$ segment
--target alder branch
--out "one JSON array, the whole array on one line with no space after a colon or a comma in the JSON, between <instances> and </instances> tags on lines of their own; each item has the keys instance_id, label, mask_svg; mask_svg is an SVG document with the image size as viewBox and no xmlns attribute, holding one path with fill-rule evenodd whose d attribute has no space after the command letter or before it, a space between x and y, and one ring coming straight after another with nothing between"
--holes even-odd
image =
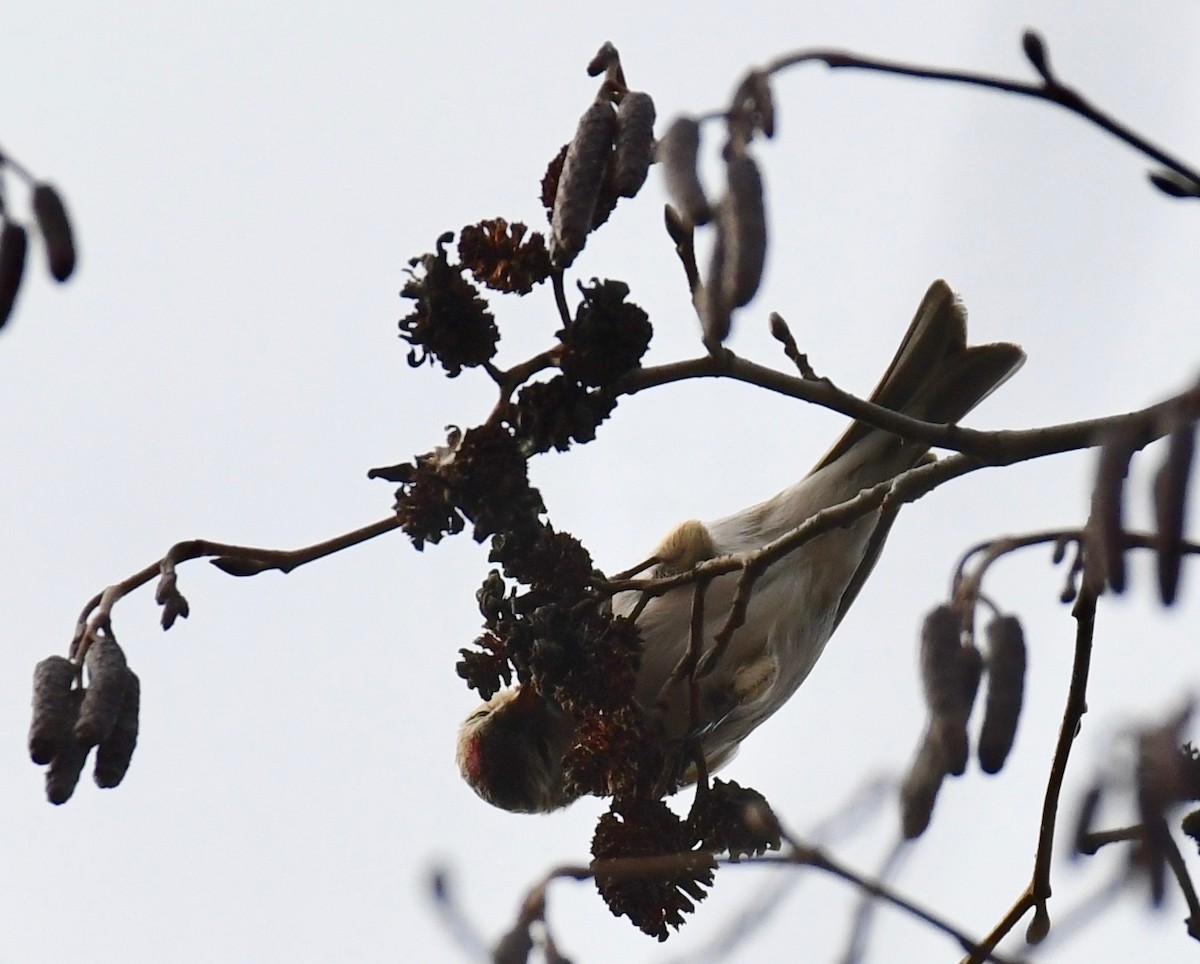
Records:
<instances>
[{"instance_id":1,"label":"alder branch","mask_svg":"<svg viewBox=\"0 0 1200 964\"><path fill-rule=\"evenodd\" d=\"M662 384L706 377L729 378L827 408L898 436L974 457L987 464L999 466L1097 446L1120 427L1131 425L1135 447L1139 449L1166 434L1181 405L1195 416L1200 414L1200 394L1193 388L1168 399L1132 412L1023 430L982 431L959 426L925 422L872 403L836 387L827 377L815 379L794 376L744 359L725 349L721 353L635 370L618 383L617 394L630 395Z\"/></svg>"},{"instance_id":2,"label":"alder branch","mask_svg":"<svg viewBox=\"0 0 1200 964\"><path fill-rule=\"evenodd\" d=\"M187 616L187 603L175 588L176 570L179 563L198 558L211 557L212 563L232 576L249 576L272 570L288 573L301 566L362 543L398 528L402 522L393 515L376 522L306 547L290 550L249 547L203 540L188 540L174 544L163 557L94 596L86 603L79 617L71 646L71 657L80 664L97 632L111 632L112 609L118 601L159 575L161 584L155 598L164 608L164 630L173 622L172 606L176 615Z\"/></svg>"},{"instance_id":3,"label":"alder branch","mask_svg":"<svg viewBox=\"0 0 1200 964\"><path fill-rule=\"evenodd\" d=\"M1081 589L1073 610L1077 626L1071 678L1055 750L1046 786L1033 870L1030 883L1011 908L961 964L979 964L1031 909L1036 913L1026 936L1029 943L1038 943L1049 932L1050 920L1046 906L1052 893L1050 870L1054 835L1063 782L1070 754L1081 720L1087 709L1086 697L1094 631L1097 596L1085 583Z\"/></svg>"},{"instance_id":4,"label":"alder branch","mask_svg":"<svg viewBox=\"0 0 1200 964\"><path fill-rule=\"evenodd\" d=\"M1168 834L1160 839L1156 837L1155 843L1164 847L1166 861L1172 872L1188 907L1189 915L1186 920L1189 934L1195 937L1200 936L1200 901L1182 856L1172 836ZM1079 852L1089 856L1093 855L1106 845L1118 842L1138 842L1146 839L1145 826L1139 825L1102 831L1090 831L1081 835L1078 845Z\"/></svg>"},{"instance_id":5,"label":"alder branch","mask_svg":"<svg viewBox=\"0 0 1200 964\"><path fill-rule=\"evenodd\" d=\"M994 953L994 948L985 948L964 931L937 914L902 896L886 884L856 872L831 857L820 848L803 843L785 831L782 836L789 846L788 852L744 857L734 861L707 851L692 851L646 857L631 857L594 860L588 865L562 865L548 871L539 882L529 889L521 902L521 909L538 904L544 906L548 886L556 879L589 880L598 876L619 881L667 878L700 871L716 864L723 866L765 865L779 867L808 867L825 872L896 908L948 936L966 951L982 954L977 960L1013 964L1013 960Z\"/></svg>"},{"instance_id":6,"label":"alder branch","mask_svg":"<svg viewBox=\"0 0 1200 964\"><path fill-rule=\"evenodd\" d=\"M1073 543L1081 549L1087 537L1086 530L1078 528L1066 528L1008 536L976 543L964 552L955 568L953 580L955 597L967 600L979 598L984 577L991 566L1006 555L1027 548L1049 544L1063 546ZM1160 541L1154 534L1126 531L1122 534L1124 548L1158 550ZM1181 543L1181 553L1200 556L1200 545L1186 540ZM967 567L974 556L981 556L968 574Z\"/></svg>"},{"instance_id":7,"label":"alder branch","mask_svg":"<svg viewBox=\"0 0 1200 964\"><path fill-rule=\"evenodd\" d=\"M1042 75L1042 83L1031 83L973 71L933 68L866 56L831 48L816 48L784 55L770 62L762 71L771 75L801 64L819 62L833 69L859 69L912 78L973 86L1047 102L1077 115L1166 167L1200 191L1200 171L1180 160L1098 108L1076 90L1061 83L1050 70L1044 42L1034 32L1027 32L1024 39L1027 56Z\"/></svg>"}]
</instances>

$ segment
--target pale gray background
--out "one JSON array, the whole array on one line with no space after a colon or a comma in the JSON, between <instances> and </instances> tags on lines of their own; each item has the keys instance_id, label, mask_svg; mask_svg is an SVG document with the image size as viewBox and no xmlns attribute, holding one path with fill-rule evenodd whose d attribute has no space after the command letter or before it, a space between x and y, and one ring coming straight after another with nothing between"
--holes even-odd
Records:
<instances>
[{"instance_id":1,"label":"pale gray background","mask_svg":"<svg viewBox=\"0 0 1200 964\"><path fill-rule=\"evenodd\" d=\"M0 144L64 189L81 241L80 273L66 288L48 284L38 255L0 347L0 531L5 577L0 584L0 962L458 960L425 894L429 867L449 863L463 906L490 938L508 926L526 886L554 862L584 859L600 800L545 818L514 817L483 806L460 782L452 760L456 724L475 702L453 673L456 650L479 630L473 592L487 569L484 550L463 537L420 554L395 536L289 575L234 581L198 562L181 573L194 615L164 636L147 589L117 608L115 627L143 681L142 737L126 786L103 793L87 782L64 808L49 807L24 747L32 664L66 645L82 602L184 538L200 536L281 547L301 545L386 515L393 494L364 471L432 448L447 423L475 424L493 403L488 379L409 370L396 332L404 265L443 232L491 215L541 224L537 181L596 89L582 68L604 39L619 46L631 85L653 92L661 117L721 105L745 66L812 43L1027 76L1018 40L1025 25L1043 29L1059 72L1137 128L1197 160L1197 8L1190 3L647 4L8 3L0 9ZM971 420L978 427L1026 427L1135 408L1183 387L1197 374L1199 209L1162 199L1145 184L1143 160L1066 113L1000 95L812 68L779 79L780 136L759 151L769 188L772 243L765 284L730 343L750 357L787 366L763 329L768 310L783 312L818 369L851 390L870 390L930 279L944 275L970 305L975 338L1019 340L1031 356L1026 369ZM761 789L798 832L832 815L865 780L901 770L923 726L913 645L921 614L943 594L958 550L981 537L1083 521L1092 459L1080 456L973 476L906 510L871 583L800 695L753 737L725 775ZM739 386L706 382L668 388L625 403L592 446L533 465L555 523L578 534L609 572L638 559L674 521L729 513L792 482L840 431L841 418ZM1028 709L1011 764L998 779L973 773L944 790L932 829L897 886L980 935L1002 915L1028 879L1044 780L1068 676L1072 626L1045 551L1000 565L989 591L1024 617L1031 646ZM1101 604L1090 705L1066 797L1074 801L1130 723L1170 709L1197 684L1194 571L1179 609L1163 616L1140 566L1130 596ZM658 177L589 244L571 277L620 276L658 324L651 362L695 354L698 331L662 223ZM779 871L731 868L682 934L662 948L607 913L589 884L556 884L549 910L564 950L578 961L691 959L743 906L784 879ZM844 885L807 873L733 960L835 959L853 901ZM1168 961L1191 953L1177 896L1158 917L1131 896L1046 961ZM508 362L544 346L557 325L547 289L497 302ZM872 960L956 960L953 944L907 918L881 916ZM1055 864L1055 918L1107 883L1122 859L1116 850L1082 865ZM897 825L889 802L856 837L835 839L834 850L863 871L875 868ZM1153 454L1135 472L1140 504ZM24 192L10 179L13 211L24 213Z\"/></svg>"}]
</instances>

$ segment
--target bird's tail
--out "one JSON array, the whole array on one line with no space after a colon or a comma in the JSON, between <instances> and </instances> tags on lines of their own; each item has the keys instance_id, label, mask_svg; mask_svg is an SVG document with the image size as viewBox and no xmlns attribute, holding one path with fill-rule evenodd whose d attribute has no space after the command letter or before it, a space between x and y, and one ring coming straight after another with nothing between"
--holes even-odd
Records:
<instances>
[{"instance_id":1,"label":"bird's tail","mask_svg":"<svg viewBox=\"0 0 1200 964\"><path fill-rule=\"evenodd\" d=\"M968 347L966 311L944 280L939 279L930 286L893 360L869 398L872 403L924 421L941 424L956 423L1019 369L1026 358L1020 346L1004 342ZM872 463L887 470L876 481L882 481L917 461L928 447L890 436L896 455L890 458L873 453ZM814 468L814 472L834 462L872 435L883 444L883 432L855 421Z\"/></svg>"},{"instance_id":2,"label":"bird's tail","mask_svg":"<svg viewBox=\"0 0 1200 964\"><path fill-rule=\"evenodd\" d=\"M955 424L1018 370L1026 359L1021 347L1008 343L967 346L966 311L945 282L939 279L930 286L894 358L869 400L873 403L924 421L939 424ZM824 500L830 504L851 497L859 490L885 481L917 464L929 452L927 443L908 440L855 421L812 471L828 479ZM859 564L840 599L834 625L838 625L874 567L899 507L892 505L875 518Z\"/></svg>"}]
</instances>

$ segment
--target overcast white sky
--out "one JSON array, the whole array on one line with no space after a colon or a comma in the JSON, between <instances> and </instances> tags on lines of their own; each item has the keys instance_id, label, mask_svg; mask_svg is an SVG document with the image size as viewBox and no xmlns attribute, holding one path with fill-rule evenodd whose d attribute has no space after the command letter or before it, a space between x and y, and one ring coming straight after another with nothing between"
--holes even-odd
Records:
<instances>
[{"instance_id":1,"label":"overcast white sky","mask_svg":"<svg viewBox=\"0 0 1200 964\"><path fill-rule=\"evenodd\" d=\"M786 50L815 44L1028 76L1018 44L1024 26L1041 28L1060 74L1150 137L1200 159L1195 4L1039 3L646 4L48 4L8 0L0 9L0 145L64 190L81 244L80 271L67 287L50 285L35 255L12 323L0 337L0 540L4 645L0 649L0 961L374 961L462 959L426 896L430 867L448 864L463 907L490 940L508 925L526 888L552 863L585 859L599 800L541 819L493 812L463 786L452 762L455 728L475 700L453 673L457 650L479 631L473 593L487 570L486 550L461 537L420 554L394 536L289 575L234 581L197 562L180 574L193 616L164 636L147 590L118 606L114 626L143 682L142 737L125 785L103 793L86 781L66 807L51 808L24 746L33 663L65 648L85 599L191 536L281 547L304 545L388 514L393 490L364 472L432 448L447 423L477 424L494 400L486 377L410 370L396 332L404 265L445 231L494 215L542 226L537 181L595 92L583 66L605 39L619 46L631 85L654 94L660 118L721 105L744 68ZM807 68L778 81L779 137L762 149L773 235L765 284L730 341L735 351L787 367L764 329L768 310L781 311L820 372L861 393L874 384L930 280L945 276L970 306L974 338L1022 342L1029 364L971 420L977 427L1026 427L1132 409L1184 387L1198 371L1200 211L1152 192L1136 155L1065 113L1000 95ZM922 727L914 641L922 613L941 597L959 549L986 536L1083 522L1092 459L1078 456L970 477L905 510L870 584L797 699L756 733L724 775L759 789L800 833L831 816L866 780L902 770ZM592 446L538 460L532 469L556 524L577 533L609 572L633 562L680 518L715 518L773 493L805 471L842 427L838 417L732 385L692 382L624 402ZM1031 867L1042 789L1068 677L1072 625L1046 552L1002 564L990 592L1025 619L1031 647L1027 713L1010 766L996 779L974 772L943 790L933 826L896 886L980 935L1019 895ZM1075 801L1123 729L1197 691L1196 572L1172 614L1156 608L1147 567L1136 567L1132 594L1101 603L1090 704L1065 796ZM572 277L621 277L657 323L653 362L696 354L699 335L661 218L662 190L656 177L586 248ZM558 884L549 911L563 950L578 962L689 960L782 873L733 867L682 933L662 948L609 915L589 884ZM835 960L854 900L841 884L803 873L773 915L730 958ZM1078 937L1046 950L1044 961L1168 960L1191 953L1177 896L1155 917L1131 896ZM548 289L497 307L508 362L545 346L557 324ZM954 946L909 919L882 914L871 960L955 960ZM1055 861L1055 919L1112 879L1117 851L1081 865ZM833 852L872 872L897 829L890 799L855 836L834 838ZM1133 475L1140 492L1157 457L1151 449ZM23 215L24 191L9 178L9 206Z\"/></svg>"}]
</instances>

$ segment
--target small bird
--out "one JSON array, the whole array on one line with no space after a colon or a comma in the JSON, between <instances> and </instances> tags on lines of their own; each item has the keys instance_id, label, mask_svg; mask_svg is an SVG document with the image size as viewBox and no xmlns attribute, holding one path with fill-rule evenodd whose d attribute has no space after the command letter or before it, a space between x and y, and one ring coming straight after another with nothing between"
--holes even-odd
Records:
<instances>
[{"instance_id":1,"label":"small bird","mask_svg":"<svg viewBox=\"0 0 1200 964\"><path fill-rule=\"evenodd\" d=\"M636 590L613 597L613 614L634 617L644 645L634 696L667 744L699 746L709 773L728 762L747 735L780 708L804 681L874 567L895 518L897 507L873 510L848 525L820 534L768 567L756 581L744 621L716 660L713 641L729 615L739 576L736 571L713 578L706 589L698 700L693 704L691 679L674 671L690 647L693 589L688 585L651 598ZM703 560L756 550L792 530L818 512L845 501L932 458L927 446L855 421L806 477L768 500L708 524L690 520L674 527L643 566L657 575L685 572ZM930 423L955 424L1014 373L1026 359L1020 347L1006 343L967 347L965 310L945 281L931 284L891 364L870 397L872 403ZM457 758L462 775L483 800L514 812L544 812L566 805L572 798L564 787L562 757L573 741L574 720L553 702L520 686L499 692L470 715L460 729Z\"/></svg>"}]
</instances>

